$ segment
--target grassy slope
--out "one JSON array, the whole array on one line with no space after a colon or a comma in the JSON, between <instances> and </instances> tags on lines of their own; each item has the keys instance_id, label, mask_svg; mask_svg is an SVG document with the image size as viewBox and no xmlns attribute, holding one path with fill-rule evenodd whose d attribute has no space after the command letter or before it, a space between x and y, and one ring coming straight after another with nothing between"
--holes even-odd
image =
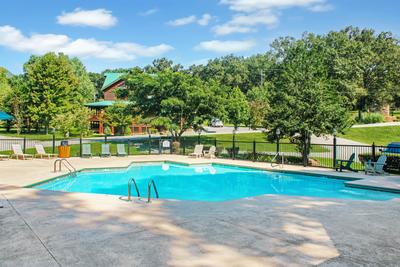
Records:
<instances>
[{"instance_id":1,"label":"grassy slope","mask_svg":"<svg viewBox=\"0 0 400 267\"><path fill-rule=\"evenodd\" d=\"M345 134L340 135L340 137L368 144L372 144L374 141L376 145L386 145L391 142L400 142L400 126L391 126L393 127L387 126L389 127L379 127L357 128L352 128L346 131Z\"/></svg>"}]
</instances>

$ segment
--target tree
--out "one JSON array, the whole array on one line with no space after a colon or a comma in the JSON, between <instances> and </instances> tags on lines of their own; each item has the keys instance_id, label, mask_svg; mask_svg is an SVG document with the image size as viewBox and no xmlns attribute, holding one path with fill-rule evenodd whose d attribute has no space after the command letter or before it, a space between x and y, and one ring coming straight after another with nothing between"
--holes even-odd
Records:
<instances>
[{"instance_id":1,"label":"tree","mask_svg":"<svg viewBox=\"0 0 400 267\"><path fill-rule=\"evenodd\" d=\"M240 124L248 123L249 115L249 108L247 100L245 94L237 87L235 87L230 93L228 98L227 99L225 108L227 113L227 116L230 122L234 125L235 129L237 129Z\"/></svg>"},{"instance_id":2,"label":"tree","mask_svg":"<svg viewBox=\"0 0 400 267\"><path fill-rule=\"evenodd\" d=\"M327 72L326 56L324 46L324 42L320 37L310 34L305 36L300 40L295 40L281 39L276 41L273 46L276 51L278 59L279 76L274 79L274 88L271 92L270 101L271 112L268 112L264 123L265 127L269 129L272 137L278 127L282 134L298 144L298 148L302 152L306 160L310 150L310 143L311 135L314 134L318 136L332 133L334 129L340 131L349 126L349 115L344 96L339 93L333 86L332 82L329 78Z\"/></svg>"},{"instance_id":3,"label":"tree","mask_svg":"<svg viewBox=\"0 0 400 267\"><path fill-rule=\"evenodd\" d=\"M82 136L87 136L91 134L90 125L90 120L92 117L94 113L94 111L93 111L88 108L81 106L83 107L78 108L74 110L74 127L78 133Z\"/></svg>"},{"instance_id":4,"label":"tree","mask_svg":"<svg viewBox=\"0 0 400 267\"><path fill-rule=\"evenodd\" d=\"M94 85L91 81L90 76L87 72L85 67L82 63L78 58L74 58L70 60L74 70L74 73L78 81L78 84L76 88L72 91L73 93L72 100L79 106L89 101L93 101L95 98L95 93L96 93Z\"/></svg>"},{"instance_id":5,"label":"tree","mask_svg":"<svg viewBox=\"0 0 400 267\"><path fill-rule=\"evenodd\" d=\"M185 73L172 70L168 68L154 75L137 70L125 77L125 81L127 88L123 90L122 94L128 97L136 110L136 114L146 118L160 129L164 127L169 130L175 139L179 139L182 134L188 129L200 125L206 120L210 119L214 116L219 116L223 102L223 98L214 92L219 90L217 83L206 83L197 78Z\"/></svg>"},{"instance_id":6,"label":"tree","mask_svg":"<svg viewBox=\"0 0 400 267\"><path fill-rule=\"evenodd\" d=\"M74 91L80 85L75 72L74 66L70 62L67 56L62 54L48 53L40 57L32 56L24 66L24 70L27 84L24 93L26 96L26 107L31 121L45 126L46 132L48 134L48 128L52 120L57 114L61 114L67 112L73 108L73 104L77 100L73 99L78 94Z\"/></svg>"},{"instance_id":7,"label":"tree","mask_svg":"<svg viewBox=\"0 0 400 267\"><path fill-rule=\"evenodd\" d=\"M65 137L69 137L70 134L74 128L75 118L75 114L71 112L64 112L66 113L62 113L55 115L55 116L52 120L50 126L58 131Z\"/></svg>"},{"instance_id":8,"label":"tree","mask_svg":"<svg viewBox=\"0 0 400 267\"><path fill-rule=\"evenodd\" d=\"M126 127L132 124L133 117L130 113L129 108L126 104L122 103L114 103L113 105L109 107L105 110L105 114L106 122L107 124L116 128L123 134L124 134Z\"/></svg>"},{"instance_id":9,"label":"tree","mask_svg":"<svg viewBox=\"0 0 400 267\"><path fill-rule=\"evenodd\" d=\"M12 93L11 87L9 81L11 75L9 71L6 69L2 67L0 67L0 110L6 111L10 111L9 107L8 102Z\"/></svg>"},{"instance_id":10,"label":"tree","mask_svg":"<svg viewBox=\"0 0 400 267\"><path fill-rule=\"evenodd\" d=\"M268 91L272 85L265 83L263 87L255 87L248 91L247 96L248 101L249 105L249 119L248 123L250 127L255 128L259 127L263 124L265 117L269 111L268 95Z\"/></svg>"},{"instance_id":11,"label":"tree","mask_svg":"<svg viewBox=\"0 0 400 267\"><path fill-rule=\"evenodd\" d=\"M103 73L99 73L89 72L88 74L91 81L94 86L95 92L95 100L98 99L103 98L103 94L102 87L104 83L105 79L105 77Z\"/></svg>"}]
</instances>

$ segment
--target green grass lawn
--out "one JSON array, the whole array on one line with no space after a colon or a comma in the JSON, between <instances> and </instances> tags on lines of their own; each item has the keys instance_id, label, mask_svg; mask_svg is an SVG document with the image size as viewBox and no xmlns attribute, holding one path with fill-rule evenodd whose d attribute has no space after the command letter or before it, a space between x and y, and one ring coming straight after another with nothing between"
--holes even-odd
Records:
<instances>
[{"instance_id":1,"label":"green grass lawn","mask_svg":"<svg viewBox=\"0 0 400 267\"><path fill-rule=\"evenodd\" d=\"M400 126L389 126L385 127L378 127L356 128L351 128L347 130L344 134L338 135L341 137L352 140L364 143L370 145L371 145L374 141L376 145L386 145L392 142L400 142Z\"/></svg>"}]
</instances>

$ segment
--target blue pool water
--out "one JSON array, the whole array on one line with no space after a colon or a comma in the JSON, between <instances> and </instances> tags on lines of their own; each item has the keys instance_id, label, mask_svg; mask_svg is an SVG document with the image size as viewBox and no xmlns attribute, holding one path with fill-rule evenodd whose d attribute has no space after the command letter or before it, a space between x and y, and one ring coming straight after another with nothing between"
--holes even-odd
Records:
<instances>
[{"instance_id":1,"label":"blue pool water","mask_svg":"<svg viewBox=\"0 0 400 267\"><path fill-rule=\"evenodd\" d=\"M254 169L213 164L214 165L202 165L190 166L168 163L144 163L134 164L127 168L121 169L101 169L78 172L76 176L66 176L37 186L35 188L59 191L92 193L118 195L127 196L127 183L134 176L142 196L147 196L147 186L151 178L154 180L158 190L160 198L186 200L209 201L221 201L268 194L288 195L366 200L389 200L400 196L397 194L345 187L343 180L298 174L262 171ZM136 194L133 187L132 194Z\"/></svg>"}]
</instances>

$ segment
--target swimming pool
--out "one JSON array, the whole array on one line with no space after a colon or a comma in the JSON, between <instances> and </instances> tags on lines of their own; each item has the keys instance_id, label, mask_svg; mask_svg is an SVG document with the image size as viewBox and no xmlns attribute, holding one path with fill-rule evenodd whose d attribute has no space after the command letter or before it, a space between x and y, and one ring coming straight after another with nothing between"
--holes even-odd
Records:
<instances>
[{"instance_id":1,"label":"swimming pool","mask_svg":"<svg viewBox=\"0 0 400 267\"><path fill-rule=\"evenodd\" d=\"M147 196L147 187L150 180L154 180L157 187L160 198L167 199L207 201L223 201L269 194L351 199L366 200L389 200L400 196L397 194L346 187L343 180L300 174L277 172L272 172L248 168L215 164L201 165L186 165L164 162L157 163L133 163L128 168L114 169L100 169L84 170L72 175L61 177L36 186L34 188L58 191L91 193L127 196L127 183L131 178L135 178L140 192L142 196Z\"/></svg>"}]
</instances>

